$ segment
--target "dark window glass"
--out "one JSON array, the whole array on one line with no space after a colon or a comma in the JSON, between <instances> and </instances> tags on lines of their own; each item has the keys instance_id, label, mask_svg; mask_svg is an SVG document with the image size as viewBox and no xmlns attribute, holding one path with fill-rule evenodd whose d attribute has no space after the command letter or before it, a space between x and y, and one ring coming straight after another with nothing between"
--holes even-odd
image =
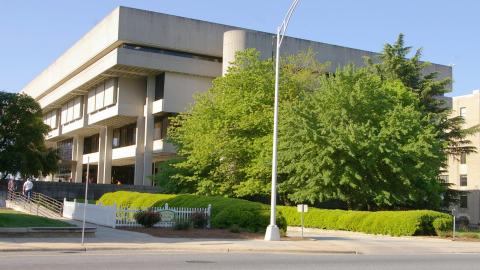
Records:
<instances>
[{"instance_id":1,"label":"dark window glass","mask_svg":"<svg viewBox=\"0 0 480 270\"><path fill-rule=\"evenodd\" d=\"M442 183L448 183L449 181L449 176L447 175L440 175L439 177L439 181Z\"/></svg>"},{"instance_id":2,"label":"dark window glass","mask_svg":"<svg viewBox=\"0 0 480 270\"><path fill-rule=\"evenodd\" d=\"M461 195L460 198L460 208L468 208L468 196L466 195Z\"/></svg>"},{"instance_id":3,"label":"dark window glass","mask_svg":"<svg viewBox=\"0 0 480 270\"><path fill-rule=\"evenodd\" d=\"M119 128L113 130L113 134L112 147L115 148L128 146L133 145L136 143L136 126L135 124L131 124L126 126Z\"/></svg>"},{"instance_id":4,"label":"dark window glass","mask_svg":"<svg viewBox=\"0 0 480 270\"><path fill-rule=\"evenodd\" d=\"M163 99L164 97L164 92L165 74L163 73L161 74L156 76L155 81L155 100Z\"/></svg>"},{"instance_id":5,"label":"dark window glass","mask_svg":"<svg viewBox=\"0 0 480 270\"><path fill-rule=\"evenodd\" d=\"M64 140L57 143L57 149L60 160L72 160L72 153L73 139L66 139L68 140Z\"/></svg>"},{"instance_id":6,"label":"dark window glass","mask_svg":"<svg viewBox=\"0 0 480 270\"><path fill-rule=\"evenodd\" d=\"M468 175L460 175L460 186L466 186L468 185L467 176Z\"/></svg>"},{"instance_id":7,"label":"dark window glass","mask_svg":"<svg viewBox=\"0 0 480 270\"><path fill-rule=\"evenodd\" d=\"M155 117L154 122L154 140L156 140L165 139L167 135L167 131L169 124L169 119L167 119L173 115L170 114L168 115L166 115Z\"/></svg>"},{"instance_id":8,"label":"dark window glass","mask_svg":"<svg viewBox=\"0 0 480 270\"><path fill-rule=\"evenodd\" d=\"M461 153L460 162L460 164L466 164L466 153Z\"/></svg>"},{"instance_id":9,"label":"dark window glass","mask_svg":"<svg viewBox=\"0 0 480 270\"><path fill-rule=\"evenodd\" d=\"M99 150L99 134L95 134L95 135L88 137L87 136L84 140L84 154L88 154L98 152Z\"/></svg>"}]
</instances>

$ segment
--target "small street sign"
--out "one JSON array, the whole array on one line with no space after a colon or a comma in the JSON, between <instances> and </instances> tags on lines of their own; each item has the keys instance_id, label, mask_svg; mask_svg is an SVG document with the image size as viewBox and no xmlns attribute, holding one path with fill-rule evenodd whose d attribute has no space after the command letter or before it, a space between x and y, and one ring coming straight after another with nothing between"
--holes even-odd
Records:
<instances>
[{"instance_id":1,"label":"small street sign","mask_svg":"<svg viewBox=\"0 0 480 270\"><path fill-rule=\"evenodd\" d=\"M297 211L301 213L301 236L303 239L304 235L304 213L307 212L308 212L308 205L304 204L301 204L297 205Z\"/></svg>"},{"instance_id":2,"label":"small street sign","mask_svg":"<svg viewBox=\"0 0 480 270\"><path fill-rule=\"evenodd\" d=\"M300 204L298 205L297 206L297 211L300 212L308 212L308 205L306 204Z\"/></svg>"}]
</instances>

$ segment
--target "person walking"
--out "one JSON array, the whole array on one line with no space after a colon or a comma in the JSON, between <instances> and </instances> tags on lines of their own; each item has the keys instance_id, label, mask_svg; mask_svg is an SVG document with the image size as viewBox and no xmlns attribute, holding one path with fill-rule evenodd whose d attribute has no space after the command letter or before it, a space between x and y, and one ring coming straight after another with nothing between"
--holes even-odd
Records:
<instances>
[{"instance_id":1,"label":"person walking","mask_svg":"<svg viewBox=\"0 0 480 270\"><path fill-rule=\"evenodd\" d=\"M33 183L30 178L29 179L28 177L23 186L23 194L28 198L26 199L30 200L32 192L33 187Z\"/></svg>"},{"instance_id":2,"label":"person walking","mask_svg":"<svg viewBox=\"0 0 480 270\"><path fill-rule=\"evenodd\" d=\"M11 175L9 178L8 185L8 199L12 199L12 196L13 198L15 191L16 193L16 184L14 179Z\"/></svg>"}]
</instances>

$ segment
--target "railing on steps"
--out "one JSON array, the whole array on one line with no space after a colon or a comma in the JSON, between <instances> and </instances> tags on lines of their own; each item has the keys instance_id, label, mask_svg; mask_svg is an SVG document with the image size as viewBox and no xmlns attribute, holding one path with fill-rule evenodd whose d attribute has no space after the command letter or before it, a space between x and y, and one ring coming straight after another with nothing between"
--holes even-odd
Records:
<instances>
[{"instance_id":1,"label":"railing on steps","mask_svg":"<svg viewBox=\"0 0 480 270\"><path fill-rule=\"evenodd\" d=\"M33 192L30 198L21 193L17 192L8 192L7 199L12 203L17 205L21 207L26 211L32 214L51 217L61 217L63 210L63 203L44 195L40 193Z\"/></svg>"}]
</instances>

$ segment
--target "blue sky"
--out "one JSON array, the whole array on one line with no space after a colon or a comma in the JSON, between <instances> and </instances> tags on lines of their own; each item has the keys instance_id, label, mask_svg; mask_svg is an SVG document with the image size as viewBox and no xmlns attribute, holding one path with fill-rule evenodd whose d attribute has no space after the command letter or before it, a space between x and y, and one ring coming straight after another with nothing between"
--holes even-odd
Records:
<instances>
[{"instance_id":1,"label":"blue sky","mask_svg":"<svg viewBox=\"0 0 480 270\"><path fill-rule=\"evenodd\" d=\"M406 35L406 43L416 48L423 47L424 60L447 65L454 64L454 91L449 95L458 95L470 93L474 89L480 89L479 67L480 61L480 31L478 15L480 8L480 0L413 0L397 1L375 0L301 0L299 5L291 21L287 34L291 36L373 51L380 51L386 42L393 42L401 31ZM244 0L240 1L220 0L80 0L76 1L54 0L17 0L13 1L1 0L0 7L0 89L15 92L22 88L112 10L120 5L144 9L264 31L273 32L281 21L292 0Z\"/></svg>"}]
</instances>

